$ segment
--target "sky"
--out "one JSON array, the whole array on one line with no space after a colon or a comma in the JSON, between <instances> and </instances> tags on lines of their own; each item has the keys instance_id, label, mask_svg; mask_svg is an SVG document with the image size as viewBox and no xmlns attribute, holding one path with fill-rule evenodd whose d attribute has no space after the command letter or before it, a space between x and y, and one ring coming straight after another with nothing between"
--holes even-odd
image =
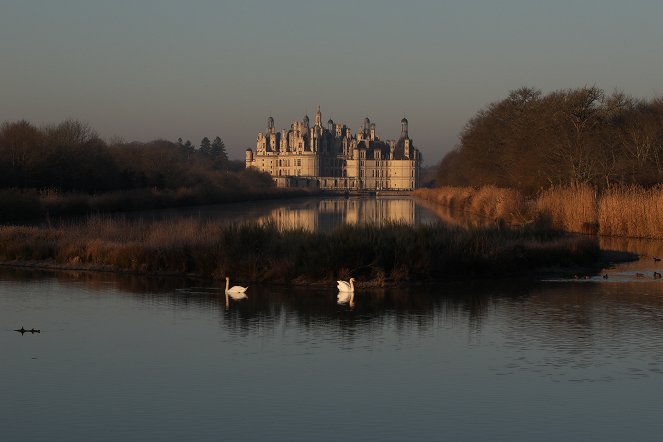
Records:
<instances>
[{"instance_id":1,"label":"sky","mask_svg":"<svg viewBox=\"0 0 663 442\"><path fill-rule=\"evenodd\" d=\"M408 117L410 136L422 152L425 166L433 165L458 144L459 135L467 121L489 103L503 99L510 91L524 86L540 88L543 92L596 85L607 92L620 91L641 99L663 95L663 3L659 0L555 0L432 1L422 0L233 1L191 0L0 0L0 122L25 119L37 125L52 124L70 118L86 122L106 140L119 137L129 141L190 139L197 146L203 137L221 136L232 159L243 159L246 147L255 148L256 134L265 129L267 116L274 116L276 129L288 128L291 122L308 114L312 122L320 104L324 123L330 118L355 130L367 115L382 139L398 138L402 116Z\"/></svg>"}]
</instances>

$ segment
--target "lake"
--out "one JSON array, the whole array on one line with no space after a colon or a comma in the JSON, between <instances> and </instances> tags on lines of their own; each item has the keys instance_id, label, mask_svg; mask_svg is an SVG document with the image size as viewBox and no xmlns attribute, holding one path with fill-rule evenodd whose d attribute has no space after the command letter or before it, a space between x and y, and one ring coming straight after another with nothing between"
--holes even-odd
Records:
<instances>
[{"instance_id":1,"label":"lake","mask_svg":"<svg viewBox=\"0 0 663 442\"><path fill-rule=\"evenodd\" d=\"M639 253L641 260L607 269L608 279L529 281L458 281L440 285L357 292L354 306L336 304L336 287L320 288L249 287L247 300L228 300L217 285L183 278L153 278L97 273L0 269L0 310L2 362L0 366L0 428L4 439L14 441L177 440L659 440L663 430L659 407L663 381L663 284L651 276L663 266L652 258L663 255L662 242L602 239L602 248ZM331 228L335 221L361 223L385 212L384 204L358 201L353 213L324 209L329 203L307 201L247 205L254 212L243 212L237 206L196 210L195 216L218 216L218 210L235 211L239 219L285 212L281 219L308 219L314 228ZM434 222L433 212L410 201L393 205L399 213L411 213L411 223ZM299 204L309 208L306 216L292 215ZM17 333L20 327L40 329L40 333Z\"/></svg>"}]
</instances>

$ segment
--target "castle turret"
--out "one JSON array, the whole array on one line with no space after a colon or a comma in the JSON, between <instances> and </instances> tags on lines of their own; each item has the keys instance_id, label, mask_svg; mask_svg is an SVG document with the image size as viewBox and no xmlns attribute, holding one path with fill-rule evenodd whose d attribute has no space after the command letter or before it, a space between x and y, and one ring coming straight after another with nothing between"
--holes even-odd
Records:
<instances>
[{"instance_id":1,"label":"castle turret","mask_svg":"<svg viewBox=\"0 0 663 442\"><path fill-rule=\"evenodd\" d=\"M304 127L308 129L310 125L309 123L309 119L308 115L305 115L303 119L303 123Z\"/></svg>"},{"instance_id":2,"label":"castle turret","mask_svg":"<svg viewBox=\"0 0 663 442\"><path fill-rule=\"evenodd\" d=\"M409 138L408 135L408 120L404 117L401 121L401 138Z\"/></svg>"},{"instance_id":3,"label":"castle turret","mask_svg":"<svg viewBox=\"0 0 663 442\"><path fill-rule=\"evenodd\" d=\"M320 107L318 104L317 110L315 116L315 123L316 127L321 127L321 114Z\"/></svg>"},{"instance_id":4,"label":"castle turret","mask_svg":"<svg viewBox=\"0 0 663 442\"><path fill-rule=\"evenodd\" d=\"M248 148L247 147L245 154L245 164L246 168L247 168L251 167L254 159L253 158L253 153L252 149Z\"/></svg>"},{"instance_id":5,"label":"castle turret","mask_svg":"<svg viewBox=\"0 0 663 442\"><path fill-rule=\"evenodd\" d=\"M269 116L267 120L267 131L265 131L269 134L273 134L274 132L274 121L273 117Z\"/></svg>"}]
</instances>

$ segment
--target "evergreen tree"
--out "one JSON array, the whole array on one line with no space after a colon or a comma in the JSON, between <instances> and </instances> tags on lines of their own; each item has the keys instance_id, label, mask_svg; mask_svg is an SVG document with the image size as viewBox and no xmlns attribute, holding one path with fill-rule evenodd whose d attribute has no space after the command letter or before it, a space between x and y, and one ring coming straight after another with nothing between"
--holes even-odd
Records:
<instances>
[{"instance_id":1,"label":"evergreen tree","mask_svg":"<svg viewBox=\"0 0 663 442\"><path fill-rule=\"evenodd\" d=\"M227 167L229 160L227 154L225 145L221 138L217 136L212 143L211 148L211 156L219 167Z\"/></svg>"},{"instance_id":2,"label":"evergreen tree","mask_svg":"<svg viewBox=\"0 0 663 442\"><path fill-rule=\"evenodd\" d=\"M211 156L212 152L212 148L210 140L206 137L205 137L201 140L200 147L200 153L205 156Z\"/></svg>"}]
</instances>

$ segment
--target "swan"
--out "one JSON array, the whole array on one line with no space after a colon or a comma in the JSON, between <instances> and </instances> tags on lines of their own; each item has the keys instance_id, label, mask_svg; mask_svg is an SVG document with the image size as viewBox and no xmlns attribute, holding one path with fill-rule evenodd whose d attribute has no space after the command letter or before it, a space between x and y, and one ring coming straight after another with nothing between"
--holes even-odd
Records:
<instances>
[{"instance_id":1,"label":"swan","mask_svg":"<svg viewBox=\"0 0 663 442\"><path fill-rule=\"evenodd\" d=\"M353 291L351 292L340 292L337 296L337 303L340 304L345 304L349 302L349 305L352 306L354 305L354 293Z\"/></svg>"},{"instance_id":2,"label":"swan","mask_svg":"<svg viewBox=\"0 0 663 442\"><path fill-rule=\"evenodd\" d=\"M337 281L337 287L339 291L337 298L337 304L345 304L349 302L350 306L353 306L354 302L354 278L350 278L349 283L344 281Z\"/></svg>"},{"instance_id":3,"label":"swan","mask_svg":"<svg viewBox=\"0 0 663 442\"><path fill-rule=\"evenodd\" d=\"M349 278L349 283L345 281L341 281L341 280L337 281L337 287L339 291L339 292L346 293L353 293L354 291L354 284L353 284L355 280L354 278Z\"/></svg>"},{"instance_id":4,"label":"swan","mask_svg":"<svg viewBox=\"0 0 663 442\"><path fill-rule=\"evenodd\" d=\"M230 296L231 298L236 300L248 298L245 293L248 287L234 286L229 288L229 277L226 277L226 281L225 294Z\"/></svg>"}]
</instances>

